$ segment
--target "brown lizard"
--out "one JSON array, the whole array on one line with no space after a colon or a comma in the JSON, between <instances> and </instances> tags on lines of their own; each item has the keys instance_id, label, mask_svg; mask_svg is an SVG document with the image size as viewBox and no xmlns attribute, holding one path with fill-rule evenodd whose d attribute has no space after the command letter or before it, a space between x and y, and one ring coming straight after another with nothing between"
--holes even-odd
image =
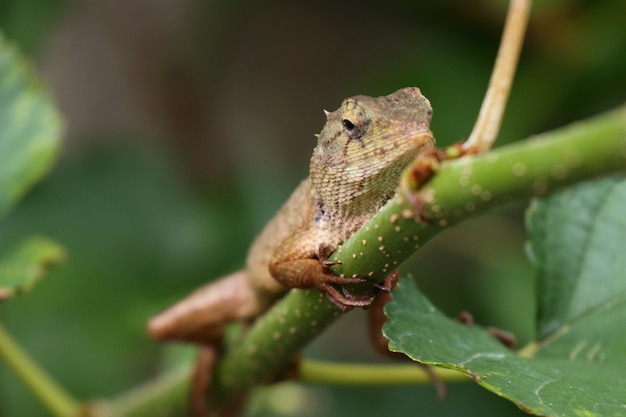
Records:
<instances>
[{"instance_id":1,"label":"brown lizard","mask_svg":"<svg viewBox=\"0 0 626 417\"><path fill-rule=\"evenodd\" d=\"M434 148L434 138L429 128L432 112L430 103L417 88L405 88L383 97L357 96L344 100L340 108L332 113L326 112L327 121L320 134L310 162L310 176L302 182L253 243L247 257L246 268L201 288L150 321L149 332L156 340L177 340L199 343L204 346L200 353L194 374L191 409L194 415L206 415L205 393L211 386L211 374L218 357L226 326L233 321L250 322L266 310L290 288L316 288L325 295L344 313L354 307L368 307L380 290L355 296L341 286L348 284L372 284L361 278L336 276L329 269L328 255L368 221L393 194L404 168L423 152ZM398 277L394 271L386 280L382 289L390 291ZM386 341L378 331L379 338L373 338L378 349L386 350Z\"/></svg>"},{"instance_id":2,"label":"brown lizard","mask_svg":"<svg viewBox=\"0 0 626 417\"><path fill-rule=\"evenodd\" d=\"M434 147L434 139L429 127L432 114L431 105L418 88L405 88L383 97L357 96L344 100L340 108L332 113L326 112L327 121L320 134L310 162L310 176L301 183L288 200L253 243L248 255L245 269L205 286L150 321L149 330L152 337L159 340L180 340L212 345L220 344L226 324L236 320L250 321L262 313L290 288L316 287L344 312L356 307L367 307L374 299L376 293L355 295L343 289L342 285L366 283L363 278L335 276L330 270L327 256L372 217L393 194L403 169L423 151ZM391 274L385 287L394 285L395 274Z\"/></svg>"},{"instance_id":3,"label":"brown lizard","mask_svg":"<svg viewBox=\"0 0 626 417\"><path fill-rule=\"evenodd\" d=\"M328 255L368 221L393 194L403 169L421 155L430 154L434 148L434 138L429 128L432 112L430 104L417 88L405 88L387 96L375 98L358 96L346 99L336 112L326 113L327 121L320 135L310 163L310 177L304 180L251 246L245 269L205 286L149 322L149 332L154 339L188 341L203 344L199 363L205 362L205 370L195 375L194 409L201 411L205 408L202 399L204 389L210 385L210 373L217 358L227 324L236 321L250 322L266 310L291 287L300 288L316 287L344 312L354 307L367 307L374 301L377 291L363 295L354 295L342 287L347 284L369 284L365 279L335 276L329 269ZM530 0L512 0L507 17L504 34L486 97L470 139L461 146L460 153L481 153L489 149L497 134L510 89L526 26L530 4ZM396 272L388 277L382 289L389 291L395 283ZM381 337L375 337L375 344L381 349Z\"/></svg>"},{"instance_id":4,"label":"brown lizard","mask_svg":"<svg viewBox=\"0 0 626 417\"><path fill-rule=\"evenodd\" d=\"M434 148L434 138L429 129L432 112L430 103L417 88L405 88L383 97L357 96L344 100L340 108L332 113L326 112L327 121L320 135L310 163L310 177L304 180L251 246L245 269L223 278L200 289L149 322L149 333L157 340L180 340L215 345L221 341L226 324L236 320L248 321L258 316L291 287L301 288L316 287L342 310L347 311L356 306L367 307L374 299L374 294L358 296L336 287L346 284L364 283L365 279L337 277L330 272L327 256L372 217L393 193L404 168L424 151ZM511 0L500 47L481 111L469 139L461 145L461 154L482 153L489 149L497 135L511 87L529 16L531 0ZM393 284L394 273L389 281Z\"/></svg>"}]
</instances>

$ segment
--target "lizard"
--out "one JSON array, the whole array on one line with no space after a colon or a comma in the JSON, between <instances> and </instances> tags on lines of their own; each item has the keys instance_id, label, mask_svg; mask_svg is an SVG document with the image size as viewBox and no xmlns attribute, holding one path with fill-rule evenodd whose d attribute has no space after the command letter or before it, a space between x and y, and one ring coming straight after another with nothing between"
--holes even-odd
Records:
<instances>
[{"instance_id":1,"label":"lizard","mask_svg":"<svg viewBox=\"0 0 626 417\"><path fill-rule=\"evenodd\" d=\"M148 327L150 335L157 340L173 340L193 342L202 345L194 379L193 407L197 410L203 410L202 394L212 384L210 375L218 357L226 326L233 321L251 322L265 311L290 288L316 288L324 294L342 311L346 312L355 307L382 306L397 278L397 272L392 272L381 287L368 294L354 295L342 286L349 284L363 284L372 287L364 278L335 276L330 269L329 255L372 217L394 193L403 171L413 161L426 160L437 152L430 126L433 111L431 105L418 88L408 87L382 97L355 96L344 100L338 111L326 112L326 120L311 158L309 174L252 244L244 269L202 287L169 309L150 320ZM514 75L529 15L531 0L511 0L497 58L479 116L468 140L456 148L461 154L484 153L489 149L498 133ZM372 339L379 350L386 346L381 336ZM372 308L370 317L380 313L379 308ZM418 215L420 205L414 202Z\"/></svg>"},{"instance_id":2,"label":"lizard","mask_svg":"<svg viewBox=\"0 0 626 417\"><path fill-rule=\"evenodd\" d=\"M418 88L408 87L382 97L355 96L344 100L339 109L333 112L325 112L327 120L320 134L310 162L310 173L252 244L244 269L202 287L169 309L150 320L148 327L150 335L157 340L177 340L202 344L194 378L193 409L204 412L203 393L210 385L210 374L217 360L226 326L233 321L250 322L259 316L291 288L316 288L324 294L342 311L346 312L355 307L367 308L377 301L369 316L380 316L380 309L397 279L397 272L392 272L381 286L368 293L355 295L342 286L349 284L373 286L363 278L335 276L330 270L329 255L372 217L394 193L403 171L413 161L426 160L438 153L430 126L433 111L431 105ZM511 0L500 48L479 116L468 140L455 149L461 154L484 153L489 149L498 133L514 75L529 15L531 0ZM374 345L380 350L387 346L379 332L379 337L373 337ZM418 202L413 202L416 209L416 220L420 217ZM380 319L371 328L381 328Z\"/></svg>"},{"instance_id":3,"label":"lizard","mask_svg":"<svg viewBox=\"0 0 626 417\"><path fill-rule=\"evenodd\" d=\"M403 170L422 153L434 149L434 137L430 129L432 106L417 87L407 87L383 97L355 96L344 100L338 110L326 113L326 121L310 161L309 177L303 180L287 201L254 241L248 253L245 269L206 285L164 312L151 319L148 327L150 335L156 340L175 340L217 346L221 343L226 325L234 321L250 322L266 310L290 288L316 288L330 299L341 311L346 312L355 307L367 307L372 303L380 288L364 294L351 294L343 285L370 285L365 278L336 276L330 270L329 255L372 217L394 193ZM395 283L396 274L392 272L381 288L388 292Z\"/></svg>"},{"instance_id":4,"label":"lizard","mask_svg":"<svg viewBox=\"0 0 626 417\"><path fill-rule=\"evenodd\" d=\"M433 111L429 101L418 88L408 87L382 97L355 96L344 100L337 111L325 112L327 120L320 134L310 162L310 173L252 244L243 270L206 285L164 312L151 319L148 325L149 335L158 340L180 340L212 345L219 344L227 324L235 320L249 321L260 315L290 288L316 287L344 312L354 307L366 307L373 302L376 294L356 296L337 285L367 283L365 279L338 277L331 273L328 255L373 216L395 191L403 169L413 161L435 149L435 141L430 126ZM511 0L497 57L479 115L468 140L455 149L461 154L484 153L490 148L498 133L512 84L529 16L531 0ZM395 279L392 272L382 289L389 290Z\"/></svg>"},{"instance_id":5,"label":"lizard","mask_svg":"<svg viewBox=\"0 0 626 417\"><path fill-rule=\"evenodd\" d=\"M152 338L163 341L185 341L202 345L192 378L191 405L193 415L206 415L207 409L203 394L211 388L213 369L218 359L227 325L235 321L249 323L259 316L291 288L316 288L344 313L357 307L368 308L380 292L390 292L397 280L397 272L392 272L382 285L373 285L363 278L338 276L331 273L328 256L373 216L393 195L405 168L423 153L434 151L434 137L430 129L432 106L417 87L408 87L382 97L355 96L344 100L338 110L325 113L327 118L310 161L309 177L303 180L283 206L251 245L244 269L202 287L169 309L150 320L148 330ZM374 347L387 353L387 341L379 331L385 318L370 325ZM342 286L366 284L372 289L362 294L353 294Z\"/></svg>"}]
</instances>

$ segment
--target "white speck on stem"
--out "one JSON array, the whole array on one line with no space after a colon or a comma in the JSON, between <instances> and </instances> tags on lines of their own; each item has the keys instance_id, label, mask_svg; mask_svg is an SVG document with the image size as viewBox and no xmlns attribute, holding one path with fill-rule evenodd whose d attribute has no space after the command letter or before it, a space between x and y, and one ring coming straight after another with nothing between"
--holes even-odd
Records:
<instances>
[{"instance_id":1,"label":"white speck on stem","mask_svg":"<svg viewBox=\"0 0 626 417\"><path fill-rule=\"evenodd\" d=\"M562 164L557 164L552 168L551 173L552 177L558 180L562 180L566 179L569 174L569 170L568 170L567 166L566 166Z\"/></svg>"},{"instance_id":2,"label":"white speck on stem","mask_svg":"<svg viewBox=\"0 0 626 417\"><path fill-rule=\"evenodd\" d=\"M523 164L518 162L513 165L511 169L513 175L517 177L522 177L526 172L526 166Z\"/></svg>"}]
</instances>

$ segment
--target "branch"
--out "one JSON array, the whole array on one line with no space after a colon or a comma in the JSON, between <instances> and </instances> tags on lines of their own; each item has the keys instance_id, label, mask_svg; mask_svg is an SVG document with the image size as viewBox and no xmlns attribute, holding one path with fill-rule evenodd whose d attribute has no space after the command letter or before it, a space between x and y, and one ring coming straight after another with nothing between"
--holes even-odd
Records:
<instances>
[{"instance_id":1,"label":"branch","mask_svg":"<svg viewBox=\"0 0 626 417\"><path fill-rule=\"evenodd\" d=\"M462 145L464 150L479 154L489 150L498 135L511 88L514 78L530 14L531 0L512 0L509 5L504 30L487 91L483 100L477 120L467 141Z\"/></svg>"},{"instance_id":2,"label":"branch","mask_svg":"<svg viewBox=\"0 0 626 417\"><path fill-rule=\"evenodd\" d=\"M352 364L306 360L300 365L299 374L301 379L310 383L329 385L370 386L377 386L411 384L432 384L433 380L432 375L414 364ZM455 370L440 368L432 368L437 377L441 380L447 382L463 382L469 380L467 375Z\"/></svg>"},{"instance_id":3,"label":"branch","mask_svg":"<svg viewBox=\"0 0 626 417\"><path fill-rule=\"evenodd\" d=\"M79 414L80 407L79 402L72 397L63 389L31 359L11 337L0 324L0 356L4 359L6 363L53 415L59 417L73 417Z\"/></svg>"},{"instance_id":4,"label":"branch","mask_svg":"<svg viewBox=\"0 0 626 417\"><path fill-rule=\"evenodd\" d=\"M189 382L192 369L188 366L182 366L169 371L161 375L156 379L141 385L111 399L94 402L85 407L89 412L83 415L91 417L151 417L155 416L166 417L186 416L188 408L187 403L189 395Z\"/></svg>"},{"instance_id":5,"label":"branch","mask_svg":"<svg viewBox=\"0 0 626 417\"><path fill-rule=\"evenodd\" d=\"M497 149L487 154L444 162L434 177L415 193L424 206L420 214L429 221L415 221L413 208L402 193L398 193L387 205L332 256L331 260L341 261L335 272L347 275L370 276L374 280L381 280L431 238L446 228L468 218L515 200L527 199L580 181L626 169L626 104L615 110L530 139ZM256 385L273 380L288 368L296 354L337 318L342 314L325 298L310 290L292 290L252 326L248 332L227 350L215 373L214 390L209 394L214 404L222 403ZM159 392L167 394L142 395L133 401L124 396L127 407L117 408L114 400L108 403L119 417L153 415L155 403L159 405L160 415L166 416L184 400L187 383L179 373L176 378L161 383ZM311 377L310 369L302 368L304 377Z\"/></svg>"},{"instance_id":6,"label":"branch","mask_svg":"<svg viewBox=\"0 0 626 417\"><path fill-rule=\"evenodd\" d=\"M446 228L462 220L515 200L527 199L585 179L608 174L626 168L626 105L613 111L476 157L467 157L446 162L428 184L416 192L424 204L422 215L432 221L424 222L414 220L412 205L399 193L331 257L331 261L338 261L342 263L334 268L334 272L348 276L356 275L380 281L431 238ZM285 370L294 356L340 315L336 308L316 291L306 290L292 290L255 324L240 342L226 353L216 371L215 389L211 394L212 401L221 402L257 384L270 380Z\"/></svg>"}]
</instances>

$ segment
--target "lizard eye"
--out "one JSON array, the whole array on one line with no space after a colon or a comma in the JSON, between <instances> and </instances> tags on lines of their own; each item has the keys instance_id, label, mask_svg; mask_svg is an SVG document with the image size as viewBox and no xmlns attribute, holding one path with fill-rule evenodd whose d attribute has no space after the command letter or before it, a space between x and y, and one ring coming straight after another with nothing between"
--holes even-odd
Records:
<instances>
[{"instance_id":1,"label":"lizard eye","mask_svg":"<svg viewBox=\"0 0 626 417\"><path fill-rule=\"evenodd\" d=\"M354 123L347 119L343 119L342 122L342 124L345 130L349 133L355 132L354 131L356 127Z\"/></svg>"}]
</instances>

